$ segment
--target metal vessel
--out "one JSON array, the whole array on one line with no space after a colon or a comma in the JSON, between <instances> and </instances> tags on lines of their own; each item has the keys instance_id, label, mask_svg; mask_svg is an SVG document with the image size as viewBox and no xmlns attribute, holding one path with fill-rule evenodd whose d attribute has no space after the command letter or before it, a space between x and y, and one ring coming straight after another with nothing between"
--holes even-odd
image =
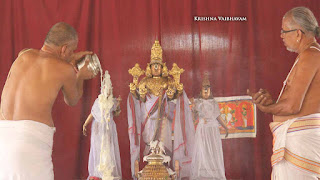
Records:
<instances>
[{"instance_id":1,"label":"metal vessel","mask_svg":"<svg viewBox=\"0 0 320 180\"><path fill-rule=\"evenodd\" d=\"M88 69L94 74L94 76L98 74L100 72L101 66L99 59L96 54L92 54L94 55L86 55L83 60L79 63L78 62L77 66L79 70L85 65L85 60L88 59L89 59Z\"/></svg>"}]
</instances>

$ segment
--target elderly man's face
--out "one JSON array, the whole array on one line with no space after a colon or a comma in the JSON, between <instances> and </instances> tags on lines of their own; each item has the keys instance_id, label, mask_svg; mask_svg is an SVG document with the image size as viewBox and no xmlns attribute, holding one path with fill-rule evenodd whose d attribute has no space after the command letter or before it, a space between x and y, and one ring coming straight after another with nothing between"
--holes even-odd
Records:
<instances>
[{"instance_id":1,"label":"elderly man's face","mask_svg":"<svg viewBox=\"0 0 320 180\"><path fill-rule=\"evenodd\" d=\"M298 32L299 30L295 31L294 31L283 33L281 33L280 37L281 37L288 51L293 52L297 52L298 47L299 43L297 42ZM283 31L287 31L295 29L300 29L298 28L292 28L294 27L290 24L291 22L291 17L284 17L282 21L282 29Z\"/></svg>"},{"instance_id":2,"label":"elderly man's face","mask_svg":"<svg viewBox=\"0 0 320 180\"><path fill-rule=\"evenodd\" d=\"M203 99L208 99L210 96L211 92L210 91L210 87L202 87L202 89L201 94Z\"/></svg>"},{"instance_id":3,"label":"elderly man's face","mask_svg":"<svg viewBox=\"0 0 320 180\"><path fill-rule=\"evenodd\" d=\"M151 67L151 72L153 76L158 77L162 74L162 66L161 65L156 63L157 64L152 64Z\"/></svg>"}]
</instances>

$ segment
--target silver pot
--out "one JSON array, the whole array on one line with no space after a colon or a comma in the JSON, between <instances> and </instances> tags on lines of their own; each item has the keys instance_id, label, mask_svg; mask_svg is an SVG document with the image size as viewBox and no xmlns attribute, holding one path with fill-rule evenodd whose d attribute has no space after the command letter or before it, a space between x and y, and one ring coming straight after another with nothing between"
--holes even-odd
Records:
<instances>
[{"instance_id":1,"label":"silver pot","mask_svg":"<svg viewBox=\"0 0 320 180\"><path fill-rule=\"evenodd\" d=\"M94 55L86 55L84 59L79 63L78 62L77 66L79 70L85 65L85 60L88 59L89 59L89 63L87 67L94 75L95 77L98 74L101 68L101 65L99 59L96 54L92 54Z\"/></svg>"}]
</instances>

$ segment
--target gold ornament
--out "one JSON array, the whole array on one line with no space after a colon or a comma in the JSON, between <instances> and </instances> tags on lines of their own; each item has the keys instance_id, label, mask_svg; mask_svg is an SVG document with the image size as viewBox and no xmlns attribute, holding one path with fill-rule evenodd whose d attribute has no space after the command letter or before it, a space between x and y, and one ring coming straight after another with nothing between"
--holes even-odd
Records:
<instances>
[{"instance_id":1,"label":"gold ornament","mask_svg":"<svg viewBox=\"0 0 320 180\"><path fill-rule=\"evenodd\" d=\"M163 65L162 60L162 49L160 44L158 40L155 40L155 42L152 47L151 50L151 60L150 65L157 63Z\"/></svg>"},{"instance_id":2,"label":"gold ornament","mask_svg":"<svg viewBox=\"0 0 320 180\"><path fill-rule=\"evenodd\" d=\"M161 149L157 146L154 150L152 147L150 154L144 157L148 163L141 171L136 173L138 176L138 180L172 180L177 179L178 173L174 172L170 175L169 172L167 168L164 164L164 160L166 156L164 154ZM176 170L180 171L179 170L179 162L176 161L175 164Z\"/></svg>"},{"instance_id":3,"label":"gold ornament","mask_svg":"<svg viewBox=\"0 0 320 180\"><path fill-rule=\"evenodd\" d=\"M169 99L173 99L174 97L174 93L175 95L176 90L173 86L169 86L166 92Z\"/></svg>"},{"instance_id":4,"label":"gold ornament","mask_svg":"<svg viewBox=\"0 0 320 180\"><path fill-rule=\"evenodd\" d=\"M133 77L133 83L136 84L138 83L138 78L145 73L145 71L141 69L138 63L136 63L134 67L128 70L129 74L131 74Z\"/></svg>"},{"instance_id":5,"label":"gold ornament","mask_svg":"<svg viewBox=\"0 0 320 180\"><path fill-rule=\"evenodd\" d=\"M139 91L140 93L140 88L144 89L148 89L148 91L152 94L156 96L160 96L162 94L163 90L166 90L168 85L168 79L166 78L161 78L163 77L157 78L148 78L146 77L142 79L139 84Z\"/></svg>"},{"instance_id":6,"label":"gold ornament","mask_svg":"<svg viewBox=\"0 0 320 180\"><path fill-rule=\"evenodd\" d=\"M151 69L150 64L151 63L147 63L147 67L145 72L147 73L145 73L146 77L152 77Z\"/></svg>"},{"instance_id":7,"label":"gold ornament","mask_svg":"<svg viewBox=\"0 0 320 180\"><path fill-rule=\"evenodd\" d=\"M174 88L175 86L178 91L178 94L181 94L183 91L183 85L184 84L180 83L180 77L181 75L184 71L184 69L178 67L176 63L173 63L173 67L172 68L169 72L169 75L173 76L174 80Z\"/></svg>"},{"instance_id":8,"label":"gold ornament","mask_svg":"<svg viewBox=\"0 0 320 180\"><path fill-rule=\"evenodd\" d=\"M173 63L173 67L172 68L169 72L169 75L172 75L177 86L180 82L180 76L184 71L184 69L178 67L176 63Z\"/></svg>"},{"instance_id":9,"label":"gold ornament","mask_svg":"<svg viewBox=\"0 0 320 180\"><path fill-rule=\"evenodd\" d=\"M136 89L138 84L138 80L140 76L144 74L144 72L140 67L138 63L136 63L134 67L128 70L129 74L131 74L133 77L133 83L130 83L129 88L130 86L130 92L134 94L135 94Z\"/></svg>"},{"instance_id":10,"label":"gold ornament","mask_svg":"<svg viewBox=\"0 0 320 180\"><path fill-rule=\"evenodd\" d=\"M147 92L159 97L165 91L168 95L169 99L173 99L183 92L183 85L180 81L180 76L184 71L184 69L178 67L176 63L174 63L172 68L168 73L168 68L165 63L162 62L162 49L160 45L158 40L156 40L152 47L151 52L151 59L150 63L148 63L145 71L141 70L138 63L133 68L128 71L133 77L133 83L130 83L130 92L138 99L145 101L146 96ZM151 65L156 64L161 65L162 71L161 76L153 76L151 69ZM139 77L145 73L145 77L139 82L138 81ZM169 77L170 74L173 78Z\"/></svg>"},{"instance_id":11,"label":"gold ornament","mask_svg":"<svg viewBox=\"0 0 320 180\"><path fill-rule=\"evenodd\" d=\"M168 69L165 62L164 64L163 62L162 76L163 77L168 77Z\"/></svg>"}]
</instances>

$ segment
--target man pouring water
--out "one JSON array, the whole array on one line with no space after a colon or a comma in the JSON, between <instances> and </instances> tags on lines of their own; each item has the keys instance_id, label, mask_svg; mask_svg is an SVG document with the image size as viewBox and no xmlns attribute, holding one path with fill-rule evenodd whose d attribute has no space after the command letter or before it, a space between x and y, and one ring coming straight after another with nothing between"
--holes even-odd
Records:
<instances>
[{"instance_id":1,"label":"man pouring water","mask_svg":"<svg viewBox=\"0 0 320 180\"><path fill-rule=\"evenodd\" d=\"M92 52L86 51L74 53L77 48L78 42L78 36L76 30L68 24L61 22L54 25L49 31L47 35L43 46L40 50L34 49L29 49L21 51L12 65L2 92L0 110L1 110L0 119L0 179L33 179L54 180L53 167L51 155L53 142L53 135L55 131L54 124L52 117L52 107L60 90L63 92L65 103L71 106L76 105L83 93L83 86L84 80L91 79L96 75L88 69L89 60L86 60L84 67L80 69L75 68L77 63L86 55L92 54Z\"/></svg>"}]
</instances>

